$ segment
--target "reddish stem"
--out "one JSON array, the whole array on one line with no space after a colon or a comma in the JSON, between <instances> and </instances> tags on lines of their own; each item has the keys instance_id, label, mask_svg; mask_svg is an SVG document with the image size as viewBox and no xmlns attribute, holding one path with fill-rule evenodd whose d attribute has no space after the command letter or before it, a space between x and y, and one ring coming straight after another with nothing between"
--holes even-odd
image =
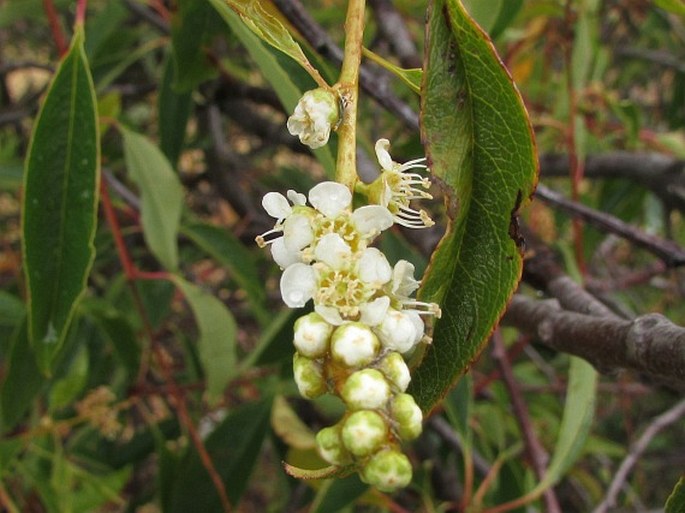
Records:
<instances>
[{"instance_id":1,"label":"reddish stem","mask_svg":"<svg viewBox=\"0 0 685 513\"><path fill-rule=\"evenodd\" d=\"M48 21L52 34L53 39L57 48L60 57L67 53L68 49L68 44L65 36L62 30L57 12L54 5L53 0L43 0L43 5Z\"/></svg>"},{"instance_id":2,"label":"reddish stem","mask_svg":"<svg viewBox=\"0 0 685 513\"><path fill-rule=\"evenodd\" d=\"M83 26L85 22L85 18L87 5L87 0L77 0L75 20L75 24L78 26Z\"/></svg>"},{"instance_id":3,"label":"reddish stem","mask_svg":"<svg viewBox=\"0 0 685 513\"><path fill-rule=\"evenodd\" d=\"M164 273L146 273L138 270L132 260L126 246L116 214L109 195L106 180L101 180L101 191L103 210L113 236L121 264L135 304L142 321L144 330L148 339L150 340L153 353L158 364L181 422L187 431L210 478L219 496L224 512L229 513L231 508L225 487L203 442L189 414L183 390L176 382L169 362L167 353L156 343L156 338L136 284L136 279L160 279Z\"/></svg>"}]
</instances>

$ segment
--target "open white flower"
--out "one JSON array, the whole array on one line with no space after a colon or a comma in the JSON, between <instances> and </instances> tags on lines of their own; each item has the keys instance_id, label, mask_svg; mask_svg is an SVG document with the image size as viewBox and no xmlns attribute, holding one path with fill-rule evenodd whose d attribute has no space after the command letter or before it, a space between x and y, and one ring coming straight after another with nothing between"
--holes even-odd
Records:
<instances>
[{"instance_id":1,"label":"open white flower","mask_svg":"<svg viewBox=\"0 0 685 513\"><path fill-rule=\"evenodd\" d=\"M425 210L417 210L410 207L410 201L417 199L432 199L432 195L427 192L431 184L430 180L417 173L408 172L413 169L419 169L426 170L425 158L414 159L403 164L393 161L388 151L390 143L387 139L379 139L375 146L376 155L382 169L381 175L369 188L370 200L388 208L393 215L395 222L409 228L423 228L432 226L434 222Z\"/></svg>"},{"instance_id":2,"label":"open white flower","mask_svg":"<svg viewBox=\"0 0 685 513\"><path fill-rule=\"evenodd\" d=\"M420 322L422 335L424 327L419 315L432 315L437 318L441 318L441 310L439 304L419 301L410 296L418 289L420 282L414 278L414 274L415 268L413 264L405 260L399 260L393 268L392 274L392 278L385 287L385 291L390 295L396 308L412 313L416 313L416 317L412 319L418 330Z\"/></svg>"},{"instance_id":3,"label":"open white flower","mask_svg":"<svg viewBox=\"0 0 685 513\"><path fill-rule=\"evenodd\" d=\"M338 99L334 93L321 88L305 92L295 108L293 114L288 118L287 125L288 130L293 136L298 136L301 142L313 149L324 146L328 141L331 131L337 124L339 118Z\"/></svg>"}]
</instances>

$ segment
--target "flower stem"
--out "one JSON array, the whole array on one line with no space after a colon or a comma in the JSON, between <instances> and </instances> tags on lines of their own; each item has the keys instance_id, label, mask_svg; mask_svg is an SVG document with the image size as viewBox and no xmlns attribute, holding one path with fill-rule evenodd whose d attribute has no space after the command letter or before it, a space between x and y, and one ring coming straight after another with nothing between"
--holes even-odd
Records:
<instances>
[{"instance_id":1,"label":"flower stem","mask_svg":"<svg viewBox=\"0 0 685 513\"><path fill-rule=\"evenodd\" d=\"M345 24L345 30L346 36L343 62L340 76L337 85L341 97L345 106L342 123L338 129L339 139L336 172L336 181L348 186L353 191L357 179L356 158L356 126L358 94L359 71L362 54L362 43L364 27L365 0L349 0L348 9Z\"/></svg>"}]
</instances>

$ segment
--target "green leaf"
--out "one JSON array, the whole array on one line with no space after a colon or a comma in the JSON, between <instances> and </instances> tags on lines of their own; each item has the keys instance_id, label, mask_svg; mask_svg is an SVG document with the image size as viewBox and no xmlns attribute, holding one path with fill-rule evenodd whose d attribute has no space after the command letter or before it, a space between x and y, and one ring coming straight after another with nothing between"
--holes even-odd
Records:
<instances>
[{"instance_id":1,"label":"green leaf","mask_svg":"<svg viewBox=\"0 0 685 513\"><path fill-rule=\"evenodd\" d=\"M685 475L679 479L665 505L665 513L685 513Z\"/></svg>"},{"instance_id":2,"label":"green leaf","mask_svg":"<svg viewBox=\"0 0 685 513\"><path fill-rule=\"evenodd\" d=\"M8 326L13 327L18 325L23 320L25 313L25 308L23 302L15 296L5 291L0 290L0 326Z\"/></svg>"},{"instance_id":3,"label":"green leaf","mask_svg":"<svg viewBox=\"0 0 685 513\"><path fill-rule=\"evenodd\" d=\"M234 509L246 487L252 470L258 458L264 438L268 430L271 400L267 398L259 402L244 405L231 412L208 437L205 442L205 446L226 489L229 500ZM195 450L191 450L182 461L170 502L168 513L207 512L222 511L220 500L213 483Z\"/></svg>"},{"instance_id":4,"label":"green leaf","mask_svg":"<svg viewBox=\"0 0 685 513\"><path fill-rule=\"evenodd\" d=\"M587 362L579 358L571 357L568 386L564 406L564 412L558 437L550 463L545 476L535 488L541 492L558 482L579 456L586 442L594 416L596 394L598 375L594 368Z\"/></svg>"},{"instance_id":5,"label":"green leaf","mask_svg":"<svg viewBox=\"0 0 685 513\"><path fill-rule=\"evenodd\" d=\"M655 5L660 8L673 13L683 16L685 16L685 2L682 0L655 0Z\"/></svg>"},{"instance_id":6,"label":"green leaf","mask_svg":"<svg viewBox=\"0 0 685 513\"><path fill-rule=\"evenodd\" d=\"M522 6L524 0L464 0L464 4L472 17L492 39L496 39L507 28Z\"/></svg>"},{"instance_id":7,"label":"green leaf","mask_svg":"<svg viewBox=\"0 0 685 513\"><path fill-rule=\"evenodd\" d=\"M263 280L255 263L255 258L245 246L229 231L212 225L201 223L192 223L181 227L181 232L190 239L201 249L223 266L227 267L235 281L245 290L255 315L260 322L264 323L273 318L272 313L266 311L265 304L266 295Z\"/></svg>"},{"instance_id":8,"label":"green leaf","mask_svg":"<svg viewBox=\"0 0 685 513\"><path fill-rule=\"evenodd\" d=\"M5 377L0 388L0 426L2 431L6 432L15 426L32 405L35 398L44 386L46 379L38 368L28 338L27 322L23 322L18 327L13 335L11 348L8 359L5 365Z\"/></svg>"},{"instance_id":9,"label":"green leaf","mask_svg":"<svg viewBox=\"0 0 685 513\"><path fill-rule=\"evenodd\" d=\"M175 275L174 282L185 296L194 314L199 330L198 350L201 362L207 378L207 392L209 401L213 402L218 400L222 397L224 389L229 380L236 373L236 343L237 327L233 316L224 304L211 294Z\"/></svg>"},{"instance_id":10,"label":"green leaf","mask_svg":"<svg viewBox=\"0 0 685 513\"><path fill-rule=\"evenodd\" d=\"M174 70L171 59L167 59L164 68L158 98L158 119L160 143L160 148L174 168L175 167L183 147L187 123L192 107L191 91L178 93L171 87L174 75Z\"/></svg>"},{"instance_id":11,"label":"green leaf","mask_svg":"<svg viewBox=\"0 0 685 513\"><path fill-rule=\"evenodd\" d=\"M126 165L132 178L138 185L141 195L141 216L144 237L149 248L167 270L176 270L178 262L177 236L183 203L184 192L181 184L163 153L147 138L122 127Z\"/></svg>"},{"instance_id":12,"label":"green leaf","mask_svg":"<svg viewBox=\"0 0 685 513\"><path fill-rule=\"evenodd\" d=\"M262 72L264 76L271 84L287 112L292 112L304 92L295 83L292 77L279 62L273 51L269 48L265 47L257 36L247 28L238 15L222 0L209 0L214 7L242 43ZM329 144L312 151L323 167L329 177L333 177L335 173L335 160Z\"/></svg>"},{"instance_id":13,"label":"green leaf","mask_svg":"<svg viewBox=\"0 0 685 513\"><path fill-rule=\"evenodd\" d=\"M76 398L82 391L88 379L89 364L88 353L86 346L81 346L78 351L68 370L63 377L55 382L50 389L49 402L51 410L55 410L66 406Z\"/></svg>"},{"instance_id":14,"label":"green leaf","mask_svg":"<svg viewBox=\"0 0 685 513\"><path fill-rule=\"evenodd\" d=\"M204 48L209 45L218 25L214 22L215 14L205 0L179 0L177 9L172 18L171 29L175 75L174 88L180 92L190 92L201 83L213 77L217 74L216 68L210 65L205 53Z\"/></svg>"},{"instance_id":15,"label":"green leaf","mask_svg":"<svg viewBox=\"0 0 685 513\"><path fill-rule=\"evenodd\" d=\"M423 71L421 68L406 69L399 67L372 51L366 48L363 48L363 55L399 78L416 94L420 94L421 83L422 79Z\"/></svg>"},{"instance_id":16,"label":"green leaf","mask_svg":"<svg viewBox=\"0 0 685 513\"><path fill-rule=\"evenodd\" d=\"M266 1L260 0L226 0L226 3L237 13L244 24L255 34L262 40L284 53L300 64L304 68L308 70L314 70L298 43L294 40L286 27L274 16L269 13L265 8Z\"/></svg>"},{"instance_id":17,"label":"green leaf","mask_svg":"<svg viewBox=\"0 0 685 513\"><path fill-rule=\"evenodd\" d=\"M346 477L328 481L318 492L309 513L330 513L340 511L352 504L369 489L369 485L363 483L356 473Z\"/></svg>"},{"instance_id":18,"label":"green leaf","mask_svg":"<svg viewBox=\"0 0 685 513\"><path fill-rule=\"evenodd\" d=\"M411 391L424 411L432 409L478 354L503 312L520 279L522 260L515 216L520 206L533 192L537 168L532 131L522 100L487 36L478 28L456 0L435 0L429 16L429 34L422 100L422 133L433 173L445 190L449 223L447 232L433 255L420 292L422 300L437 302L442 306L442 318L436 321L432 343L412 375Z\"/></svg>"},{"instance_id":19,"label":"green leaf","mask_svg":"<svg viewBox=\"0 0 685 513\"><path fill-rule=\"evenodd\" d=\"M83 29L78 27L69 51L65 56L54 77L35 125L26 163L23 210L23 248L24 264L29 294L29 333L39 366L43 372L49 372L52 361L61 347L76 304L85 289L87 277L95 255L93 242L96 228L99 173L99 140L94 90L83 46Z\"/></svg>"}]
</instances>

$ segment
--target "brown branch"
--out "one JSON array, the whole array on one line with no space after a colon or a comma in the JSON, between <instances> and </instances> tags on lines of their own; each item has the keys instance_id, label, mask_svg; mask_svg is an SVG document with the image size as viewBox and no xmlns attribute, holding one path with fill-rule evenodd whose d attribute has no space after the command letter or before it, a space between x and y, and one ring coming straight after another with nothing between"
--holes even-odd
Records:
<instances>
[{"instance_id":1,"label":"brown branch","mask_svg":"<svg viewBox=\"0 0 685 513\"><path fill-rule=\"evenodd\" d=\"M674 406L654 419L634 445L619 467L611 483L604 499L594 510L593 513L606 513L611 508L615 506L617 496L631 471L652 440L659 432L685 415L685 400L682 400Z\"/></svg>"},{"instance_id":2,"label":"brown branch","mask_svg":"<svg viewBox=\"0 0 685 513\"><path fill-rule=\"evenodd\" d=\"M373 8L374 17L380 33L384 39L388 41L398 59L403 67L408 68L418 68L422 67L422 59L417 50L416 46L406 25L401 15L390 0L369 0L369 5Z\"/></svg>"},{"instance_id":3,"label":"brown branch","mask_svg":"<svg viewBox=\"0 0 685 513\"><path fill-rule=\"evenodd\" d=\"M502 379L508 391L516 420L523 435L526 451L538 478L542 479L545 475L549 457L537 437L533 428L527 406L513 372L500 331L496 330L492 337L493 345L492 356L501 373ZM561 508L553 488L549 488L544 493L546 508L547 513L561 513Z\"/></svg>"},{"instance_id":4,"label":"brown branch","mask_svg":"<svg viewBox=\"0 0 685 513\"><path fill-rule=\"evenodd\" d=\"M536 197L557 208L585 221L600 230L618 235L628 240L635 245L644 249L654 254L660 258L670 267L685 265L685 250L674 242L651 235L609 214L601 212L576 202L570 201L558 193L539 183L535 193Z\"/></svg>"},{"instance_id":5,"label":"brown branch","mask_svg":"<svg viewBox=\"0 0 685 513\"><path fill-rule=\"evenodd\" d=\"M620 369L633 370L673 388L685 391L685 328L676 325L660 314L646 314L629 321L614 317L597 317L562 310L555 300L537 301L518 294L513 297L503 320L505 324L514 326L523 331L536 335L538 341L556 350L582 357L604 373Z\"/></svg>"},{"instance_id":6,"label":"brown branch","mask_svg":"<svg viewBox=\"0 0 685 513\"><path fill-rule=\"evenodd\" d=\"M68 44L60 23L58 15L54 5L53 0L43 0L43 7L47 17L52 35L60 57L67 53L68 49Z\"/></svg>"}]
</instances>

